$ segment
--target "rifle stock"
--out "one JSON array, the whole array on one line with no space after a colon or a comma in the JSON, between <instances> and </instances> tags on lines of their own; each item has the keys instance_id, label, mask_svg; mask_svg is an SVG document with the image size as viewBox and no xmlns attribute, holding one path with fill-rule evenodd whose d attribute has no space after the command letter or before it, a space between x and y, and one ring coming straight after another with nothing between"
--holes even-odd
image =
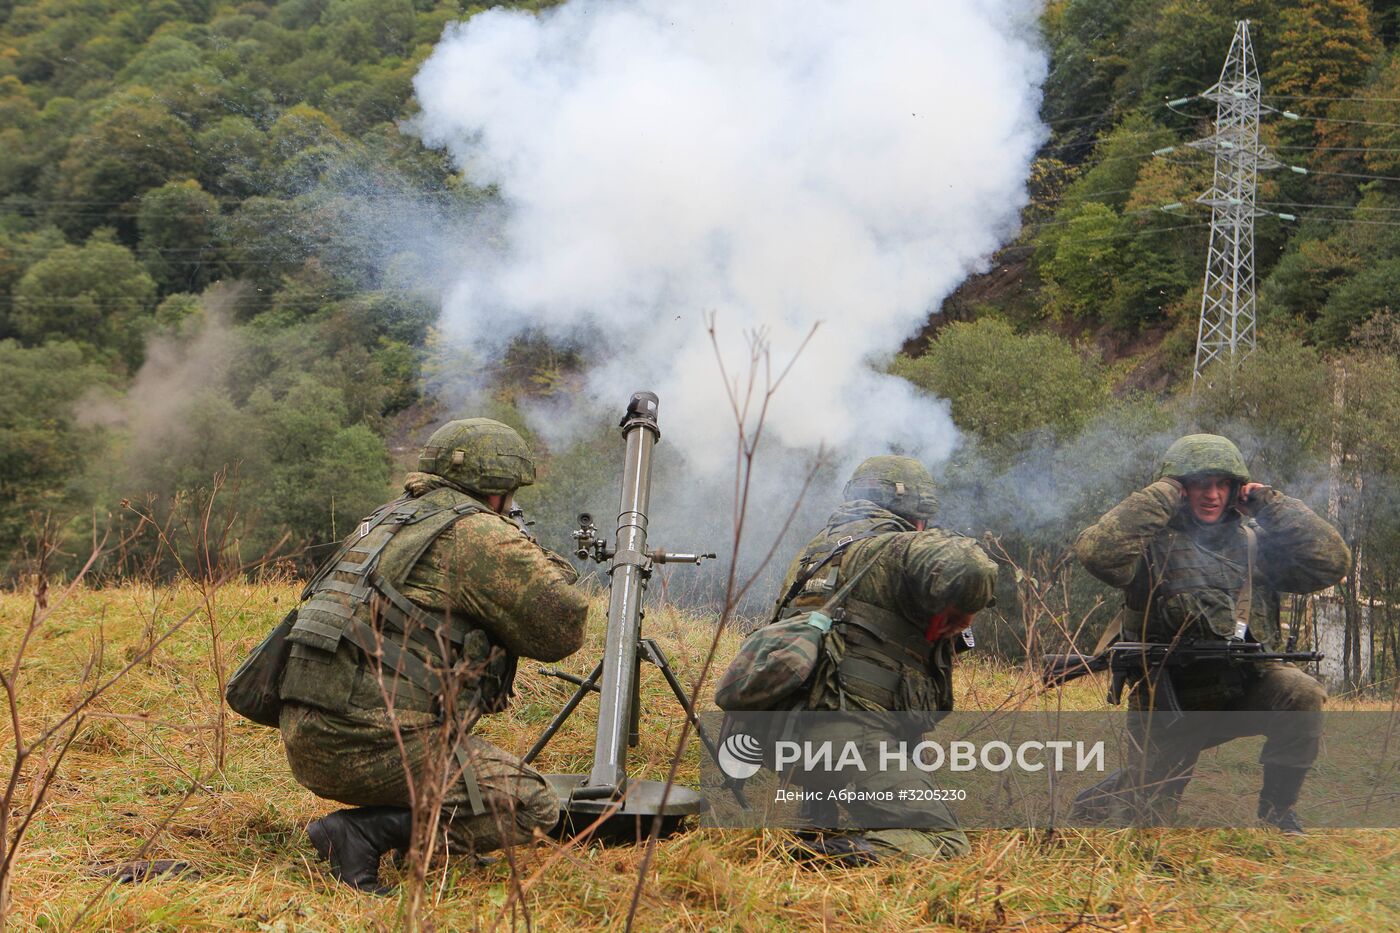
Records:
<instances>
[{"instance_id":1,"label":"rifle stock","mask_svg":"<svg viewBox=\"0 0 1400 933\"><path fill-rule=\"evenodd\" d=\"M1043 655L1041 674L1042 684L1047 687L1056 686L1070 682L1088 674L1103 671L1109 669L1109 655L1107 651L1095 656L1087 656L1079 653L1059 655Z\"/></svg>"}]
</instances>

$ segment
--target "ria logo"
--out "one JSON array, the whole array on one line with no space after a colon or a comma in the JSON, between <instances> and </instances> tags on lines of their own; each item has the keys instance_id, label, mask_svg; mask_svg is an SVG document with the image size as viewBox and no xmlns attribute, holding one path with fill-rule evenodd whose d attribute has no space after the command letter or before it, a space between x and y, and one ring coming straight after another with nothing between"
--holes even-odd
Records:
<instances>
[{"instance_id":1,"label":"ria logo","mask_svg":"<svg viewBox=\"0 0 1400 933\"><path fill-rule=\"evenodd\" d=\"M760 770L763 759L762 746L758 740L746 733L733 733L726 738L719 749L717 761L722 771L732 779L745 780L753 776Z\"/></svg>"}]
</instances>

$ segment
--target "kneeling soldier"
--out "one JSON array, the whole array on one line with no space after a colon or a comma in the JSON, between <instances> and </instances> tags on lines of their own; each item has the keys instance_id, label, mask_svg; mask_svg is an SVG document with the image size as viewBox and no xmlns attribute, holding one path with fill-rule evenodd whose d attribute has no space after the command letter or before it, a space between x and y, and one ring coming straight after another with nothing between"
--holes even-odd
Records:
<instances>
[{"instance_id":1,"label":"kneeling soldier","mask_svg":"<svg viewBox=\"0 0 1400 933\"><path fill-rule=\"evenodd\" d=\"M921 463L908 457L876 456L860 464L845 488L845 500L789 569L775 615L780 618L825 604L833 594L854 582L827 637L806 704L809 710L846 711L851 722L869 722L859 738L869 758L880 738L892 738L884 711L936 713L953 709L952 665L955 651L976 612L992 604L997 567L973 539L929 526L938 505L932 478ZM944 803L937 801L920 805L922 829L907 828L910 804L862 803L848 807L852 820L867 828L863 833L801 833L795 855L813 854L855 865L892 857L951 857L967 853L970 844ZM930 774L916 770L881 772L861 782L861 790L890 791L897 802L901 791L934 787Z\"/></svg>"},{"instance_id":2,"label":"kneeling soldier","mask_svg":"<svg viewBox=\"0 0 1400 933\"><path fill-rule=\"evenodd\" d=\"M377 876L381 854L410 845L410 783L435 780L430 768L461 770L441 800L441 820L450 850L477 854L531 838L555 825L557 802L539 773L469 732L477 714L501 711L508 701L518 656L557 661L580 648L588 603L573 586L577 573L562 559L539 546L505 515L517 488L533 483L535 470L529 447L513 429L486 418L449 422L433 434L404 483L405 495L375 511L320 569L308 588L288 640L293 644L282 684L280 729L295 780L319 796L353 805L309 824L310 841L338 879L356 888L385 894ZM460 728L443 730L443 716L457 717ZM446 733L453 749L434 749Z\"/></svg>"}]
</instances>

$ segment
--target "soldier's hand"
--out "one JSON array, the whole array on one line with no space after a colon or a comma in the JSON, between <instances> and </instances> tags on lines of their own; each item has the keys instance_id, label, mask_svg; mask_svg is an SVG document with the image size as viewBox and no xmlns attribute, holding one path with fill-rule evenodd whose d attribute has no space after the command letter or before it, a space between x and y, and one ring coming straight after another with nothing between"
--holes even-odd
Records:
<instances>
[{"instance_id":1,"label":"soldier's hand","mask_svg":"<svg viewBox=\"0 0 1400 933\"><path fill-rule=\"evenodd\" d=\"M1246 483L1241 487L1237 499L1236 508L1240 511L1247 515L1251 515L1255 504L1252 500L1255 492L1262 489L1268 488L1266 484L1258 483Z\"/></svg>"},{"instance_id":2,"label":"soldier's hand","mask_svg":"<svg viewBox=\"0 0 1400 933\"><path fill-rule=\"evenodd\" d=\"M1179 499L1183 501L1186 499L1186 490L1184 484L1177 477L1163 477L1155 482L1158 484L1165 484L1177 491Z\"/></svg>"}]
</instances>

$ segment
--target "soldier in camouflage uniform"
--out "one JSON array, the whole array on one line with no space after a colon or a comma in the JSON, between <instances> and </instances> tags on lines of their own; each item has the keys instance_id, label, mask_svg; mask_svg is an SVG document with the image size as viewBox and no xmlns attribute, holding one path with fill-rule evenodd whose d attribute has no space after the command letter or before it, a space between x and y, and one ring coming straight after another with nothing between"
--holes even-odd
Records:
<instances>
[{"instance_id":1,"label":"soldier in camouflage uniform","mask_svg":"<svg viewBox=\"0 0 1400 933\"><path fill-rule=\"evenodd\" d=\"M1351 554L1337 531L1300 501L1251 480L1240 451L1225 437L1198 433L1181 438L1168 447L1157 481L1128 497L1079 535L1074 552L1090 574L1125 591L1124 640L1160 643L1225 640L1243 632L1244 640L1260 642L1268 652L1282 649L1279 593L1311 593L1336 583L1347 571ZM1319 747L1325 689L1300 669L1280 663L1248 664L1208 662L1170 671L1183 710L1286 711L1295 714L1249 722L1247 717L1223 717L1206 734L1196 727L1159 730L1151 737L1138 736L1139 748L1129 768L1079 796L1077 812L1087 818L1103 817L1126 800L1141 814L1145 796L1148 812L1170 817L1203 749L1261 729L1268 736L1261 755L1264 777L1259 802L1259 818L1289 833L1301 833L1293 807ZM1149 688L1143 679L1129 697L1133 710L1151 709Z\"/></svg>"},{"instance_id":2,"label":"soldier in camouflage uniform","mask_svg":"<svg viewBox=\"0 0 1400 933\"><path fill-rule=\"evenodd\" d=\"M878 715L885 711L937 712L953 709L952 666L956 647L976 612L992 604L996 566L972 539L929 526L937 506L933 482L924 465L908 457L877 456L859 465L845 488L845 501L789 568L775 616L782 617L821 606L864 567L825 640L806 705L809 710L847 710L871 756L880 739L910 738L888 735L888 723ZM906 829L908 804L861 803L847 807L853 822L869 828L861 833L801 833L794 854L823 856L845 864L862 864L892 857L952 857L967 853L970 843L945 805L935 801L920 820L928 829ZM861 781L861 790L880 791L921 790L935 786L926 771L887 771ZM832 738L842 741L852 738L848 731ZM868 711L868 727L858 725Z\"/></svg>"},{"instance_id":3,"label":"soldier in camouflage uniform","mask_svg":"<svg viewBox=\"0 0 1400 933\"><path fill-rule=\"evenodd\" d=\"M563 559L545 550L505 515L516 488L534 482L532 455L520 435L500 422L481 418L449 422L433 434L404 483L405 495L375 511L325 564L308 586L289 637L291 652L281 686L281 732L294 778L314 794L354 806L310 823L307 834L338 879L358 889L385 894L377 875L382 853L407 850L411 833L410 773L421 788L445 762L454 776L442 802L441 822L450 850L479 853L522 841L554 826L559 809L541 774L468 731L479 713L500 711L508 700L517 656L554 661L575 652L582 643L587 603L573 585L577 574ZM455 746L444 755L443 735L455 736ZM461 728L441 728L446 716Z\"/></svg>"}]
</instances>

